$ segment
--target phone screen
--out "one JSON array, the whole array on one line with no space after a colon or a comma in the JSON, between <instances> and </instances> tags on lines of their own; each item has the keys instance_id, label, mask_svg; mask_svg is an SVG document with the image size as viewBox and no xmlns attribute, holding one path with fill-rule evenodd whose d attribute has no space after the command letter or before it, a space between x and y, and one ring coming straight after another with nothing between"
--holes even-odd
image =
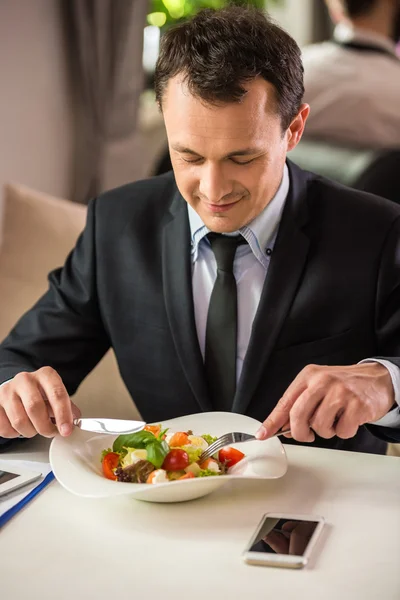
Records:
<instances>
[{"instance_id":1,"label":"phone screen","mask_svg":"<svg viewBox=\"0 0 400 600\"><path fill-rule=\"evenodd\" d=\"M0 485L14 479L18 477L18 475L14 473L4 471L0 470Z\"/></svg>"},{"instance_id":2,"label":"phone screen","mask_svg":"<svg viewBox=\"0 0 400 600\"><path fill-rule=\"evenodd\" d=\"M303 556L310 541L319 523L318 521L311 521L266 517L260 528L254 544L249 549L250 552L299 556Z\"/></svg>"}]
</instances>

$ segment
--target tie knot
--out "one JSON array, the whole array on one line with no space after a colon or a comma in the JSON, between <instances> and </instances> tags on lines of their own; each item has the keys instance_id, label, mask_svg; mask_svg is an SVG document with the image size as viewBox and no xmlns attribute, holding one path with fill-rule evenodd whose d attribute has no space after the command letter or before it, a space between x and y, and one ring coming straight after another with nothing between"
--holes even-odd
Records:
<instances>
[{"instance_id":1,"label":"tie knot","mask_svg":"<svg viewBox=\"0 0 400 600\"><path fill-rule=\"evenodd\" d=\"M210 241L211 247L214 253L217 264L217 269L221 271L232 273L233 271L233 264L237 247L242 244L246 244L246 240L241 235L235 236L231 236L214 233L209 233L207 237Z\"/></svg>"}]
</instances>

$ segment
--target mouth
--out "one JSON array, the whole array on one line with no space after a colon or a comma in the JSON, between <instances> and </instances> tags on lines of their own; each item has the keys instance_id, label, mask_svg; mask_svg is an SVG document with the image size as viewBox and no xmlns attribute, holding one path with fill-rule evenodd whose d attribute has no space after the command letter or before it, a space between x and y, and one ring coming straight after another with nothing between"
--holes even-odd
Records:
<instances>
[{"instance_id":1,"label":"mouth","mask_svg":"<svg viewBox=\"0 0 400 600\"><path fill-rule=\"evenodd\" d=\"M236 205L239 201L238 200L230 203L220 204L205 203L209 211L213 213L223 213L228 211Z\"/></svg>"}]
</instances>

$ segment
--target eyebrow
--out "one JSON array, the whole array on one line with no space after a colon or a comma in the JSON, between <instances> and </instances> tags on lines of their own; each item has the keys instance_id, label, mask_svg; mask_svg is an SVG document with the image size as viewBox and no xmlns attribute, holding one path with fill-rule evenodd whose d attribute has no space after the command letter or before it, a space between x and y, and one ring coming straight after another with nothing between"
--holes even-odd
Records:
<instances>
[{"instance_id":1,"label":"eyebrow","mask_svg":"<svg viewBox=\"0 0 400 600\"><path fill-rule=\"evenodd\" d=\"M253 148L249 147L250 148L246 148L231 152L223 158L230 158L236 156L247 156L254 155L260 153L260 149ZM172 149L178 152L200 156L197 152L187 147L183 146L179 144L173 144Z\"/></svg>"}]
</instances>

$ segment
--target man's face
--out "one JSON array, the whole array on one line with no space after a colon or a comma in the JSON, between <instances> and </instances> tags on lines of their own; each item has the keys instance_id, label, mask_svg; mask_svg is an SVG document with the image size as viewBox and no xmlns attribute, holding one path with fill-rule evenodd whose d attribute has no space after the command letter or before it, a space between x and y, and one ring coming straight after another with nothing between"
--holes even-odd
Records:
<instances>
[{"instance_id":1,"label":"man's face","mask_svg":"<svg viewBox=\"0 0 400 600\"><path fill-rule=\"evenodd\" d=\"M162 105L173 167L178 188L184 198L195 210L209 229L216 232L232 232L247 224L261 212L274 196L281 182L287 150L293 148L300 138L308 112L308 108L305 104L302 109L306 114L296 118L296 123L283 134L280 117L277 112L274 87L260 77L247 85L248 92L241 103L231 103L219 106L212 106L191 95L179 75L169 81Z\"/></svg>"}]
</instances>

